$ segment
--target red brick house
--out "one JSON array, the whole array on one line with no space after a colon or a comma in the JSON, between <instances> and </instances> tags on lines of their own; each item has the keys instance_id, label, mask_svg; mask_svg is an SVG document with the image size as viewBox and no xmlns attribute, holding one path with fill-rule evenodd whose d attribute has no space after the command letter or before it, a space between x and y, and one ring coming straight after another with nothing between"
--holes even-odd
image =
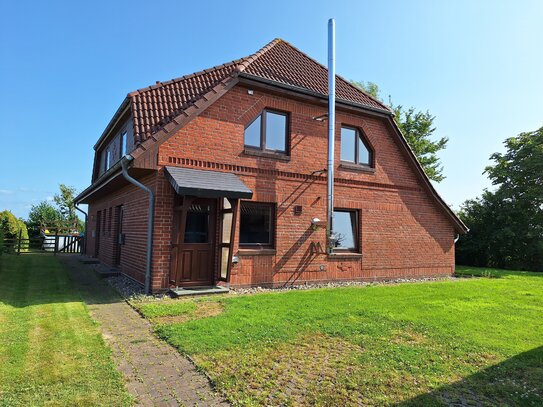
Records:
<instances>
[{"instance_id":1,"label":"red brick house","mask_svg":"<svg viewBox=\"0 0 543 407\"><path fill-rule=\"evenodd\" d=\"M260 285L276 286L323 281L385 279L451 275L454 270L454 240L467 229L435 191L394 122L390 109L337 76L334 195L333 250L329 253L324 221L327 217L327 69L283 40L276 39L251 56L129 93L96 144L92 183L75 200L89 205L87 253L143 284L147 273L153 292L176 287L223 285L241 286ZM149 214L150 198L142 185L153 192L154 210ZM149 224L153 239L146 238ZM149 260L145 248L151 242Z\"/></svg>"}]
</instances>

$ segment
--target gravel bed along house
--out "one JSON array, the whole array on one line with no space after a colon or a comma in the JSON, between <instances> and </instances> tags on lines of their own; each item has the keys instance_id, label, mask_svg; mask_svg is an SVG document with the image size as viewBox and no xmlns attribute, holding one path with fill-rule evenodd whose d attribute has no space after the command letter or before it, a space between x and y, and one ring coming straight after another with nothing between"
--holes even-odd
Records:
<instances>
[{"instance_id":1,"label":"gravel bed along house","mask_svg":"<svg viewBox=\"0 0 543 407\"><path fill-rule=\"evenodd\" d=\"M322 288L358 287L362 287L372 285L390 285L404 283L414 283L438 281L443 281L458 280L462 278L450 276L452 277L427 278L413 279L399 279L376 281L348 281L319 283L312 283L270 288L257 286L256 287L234 288L230 288L230 294L252 294L264 292L277 292L299 290L306 290Z\"/></svg>"},{"instance_id":2,"label":"gravel bed along house","mask_svg":"<svg viewBox=\"0 0 543 407\"><path fill-rule=\"evenodd\" d=\"M398 279L372 282L364 281L349 281L321 283L312 283L270 288L271 287L260 287L230 288L228 295L234 295L253 294L267 292L280 292L298 290L305 290L323 288L356 287L362 287L370 285L387 285L403 283L412 283L461 279L461 277L441 277L440 278ZM133 301L159 301L165 299L171 298L170 294L164 293L145 296L143 286L135 281L121 274L121 275L105 278L109 285L116 289L123 298Z\"/></svg>"}]
</instances>

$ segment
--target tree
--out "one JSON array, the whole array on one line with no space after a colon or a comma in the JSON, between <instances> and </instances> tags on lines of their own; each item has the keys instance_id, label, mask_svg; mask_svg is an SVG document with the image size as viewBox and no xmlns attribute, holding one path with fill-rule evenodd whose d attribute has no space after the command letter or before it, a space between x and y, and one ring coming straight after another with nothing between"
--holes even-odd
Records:
<instances>
[{"instance_id":1,"label":"tree","mask_svg":"<svg viewBox=\"0 0 543 407\"><path fill-rule=\"evenodd\" d=\"M74 200L77 193L76 188L63 184L59 184L60 193L55 195L53 199L59 208L64 227L69 230L76 230L81 231L85 228L83 222L77 217Z\"/></svg>"},{"instance_id":2,"label":"tree","mask_svg":"<svg viewBox=\"0 0 543 407\"><path fill-rule=\"evenodd\" d=\"M17 242L14 241L14 239L18 239L20 236L23 240L21 244L21 250L26 251L28 248L28 233L26 225L22 219L17 219L9 210L5 210L2 212L0 212L0 227L4 239L9 241L4 244L4 250L8 250L13 249Z\"/></svg>"},{"instance_id":3,"label":"tree","mask_svg":"<svg viewBox=\"0 0 543 407\"><path fill-rule=\"evenodd\" d=\"M531 203L530 209L542 211L543 202L543 127L533 132L522 133L516 137L509 138L504 143L507 150L505 154L497 153L492 154L490 158L496 163L492 166L488 166L485 170L494 185L499 185L502 190L506 190L508 195L513 199L520 200Z\"/></svg>"},{"instance_id":4,"label":"tree","mask_svg":"<svg viewBox=\"0 0 543 407\"><path fill-rule=\"evenodd\" d=\"M401 105L394 105L389 95L389 106L394 113L394 117L398 126L428 177L437 182L441 182L445 177L443 174L443 168L437 153L446 148L448 138L442 137L436 140L432 137L435 131L434 123L435 117L428 111L418 111L413 107L406 109ZM379 86L372 82L361 82L351 81L351 83L379 101L383 102Z\"/></svg>"},{"instance_id":5,"label":"tree","mask_svg":"<svg viewBox=\"0 0 543 407\"><path fill-rule=\"evenodd\" d=\"M443 168L437 153L446 148L448 138L444 137L434 140L432 138L435 128L433 124L435 117L431 115L429 111L424 112L420 111L415 111L414 107L404 110L401 105L392 106L397 124L426 173L429 178L437 182L441 182L445 177L443 174Z\"/></svg>"},{"instance_id":6,"label":"tree","mask_svg":"<svg viewBox=\"0 0 543 407\"><path fill-rule=\"evenodd\" d=\"M40 230L44 228L53 228L57 229L62 227L62 215L57 208L47 201L43 201L38 204L31 207L28 218L27 225L29 229L29 233L33 236L37 236L40 234Z\"/></svg>"},{"instance_id":7,"label":"tree","mask_svg":"<svg viewBox=\"0 0 543 407\"><path fill-rule=\"evenodd\" d=\"M462 264L537 271L543 271L543 127L537 131L521 134L505 141L506 153L495 153L490 157L495 163L484 170L497 188L494 192L485 190L481 198L465 201L458 216L470 227L469 233L460 239L456 247L457 263Z\"/></svg>"},{"instance_id":8,"label":"tree","mask_svg":"<svg viewBox=\"0 0 543 407\"><path fill-rule=\"evenodd\" d=\"M84 224L77 216L74 201L76 190L72 187L61 184L59 186L59 193L53 197L53 204L47 201L43 201L36 205L33 205L29 213L27 224L33 237L39 235L41 230L45 228L51 229L65 233L75 230L82 232L84 229Z\"/></svg>"},{"instance_id":9,"label":"tree","mask_svg":"<svg viewBox=\"0 0 543 407\"><path fill-rule=\"evenodd\" d=\"M368 81L369 82L359 81L351 81L352 84L371 96L375 99L380 100L378 101L383 102L381 95L381 93L378 85L372 82Z\"/></svg>"}]
</instances>

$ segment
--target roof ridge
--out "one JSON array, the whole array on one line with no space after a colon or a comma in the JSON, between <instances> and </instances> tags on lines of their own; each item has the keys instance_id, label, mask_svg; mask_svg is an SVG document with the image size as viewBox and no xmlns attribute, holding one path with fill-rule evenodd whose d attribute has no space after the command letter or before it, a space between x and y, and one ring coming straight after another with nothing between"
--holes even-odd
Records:
<instances>
[{"instance_id":1,"label":"roof ridge","mask_svg":"<svg viewBox=\"0 0 543 407\"><path fill-rule=\"evenodd\" d=\"M235 65L238 71L243 71L247 65L248 65L255 59L263 54L281 41L287 42L279 38L276 38L251 55L243 57L208 68L202 70L165 81L157 81L156 84L134 90L128 93L127 96L130 97L135 96L148 91L157 89L166 85L179 82L209 73L217 70Z\"/></svg>"},{"instance_id":2,"label":"roof ridge","mask_svg":"<svg viewBox=\"0 0 543 407\"><path fill-rule=\"evenodd\" d=\"M238 72L243 72L251 63L271 49L276 45L282 42L288 43L280 38L276 38L267 44L254 53L248 56L241 59L237 67Z\"/></svg>"},{"instance_id":3,"label":"roof ridge","mask_svg":"<svg viewBox=\"0 0 543 407\"><path fill-rule=\"evenodd\" d=\"M249 66L253 62L280 43L284 43L291 48L322 68L327 71L327 67L315 59L286 40L280 38L276 38L252 54L248 56L240 58L199 71L186 75L168 80L163 82L159 81L153 85L138 89L127 94L127 97L130 98L152 90L158 89L171 84L180 82L216 71L225 68L230 67L234 65L236 73L240 73L246 70ZM390 108L363 90L357 87L340 75L336 74L336 78L346 84L355 91L363 94L382 107L386 110L390 110Z\"/></svg>"}]
</instances>

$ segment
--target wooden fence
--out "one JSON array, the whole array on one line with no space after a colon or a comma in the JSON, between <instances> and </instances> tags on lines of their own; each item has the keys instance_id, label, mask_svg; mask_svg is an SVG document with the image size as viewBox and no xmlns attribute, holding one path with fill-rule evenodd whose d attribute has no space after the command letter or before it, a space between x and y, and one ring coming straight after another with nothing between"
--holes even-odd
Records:
<instances>
[{"instance_id":1,"label":"wooden fence","mask_svg":"<svg viewBox=\"0 0 543 407\"><path fill-rule=\"evenodd\" d=\"M16 254L19 255L23 254L40 253L51 254L56 255L62 253L75 254L82 253L84 250L85 241L84 236L78 236L62 234L48 235L32 238L22 238L20 233L18 238L7 238L3 239L3 243L0 248L4 253Z\"/></svg>"}]
</instances>

